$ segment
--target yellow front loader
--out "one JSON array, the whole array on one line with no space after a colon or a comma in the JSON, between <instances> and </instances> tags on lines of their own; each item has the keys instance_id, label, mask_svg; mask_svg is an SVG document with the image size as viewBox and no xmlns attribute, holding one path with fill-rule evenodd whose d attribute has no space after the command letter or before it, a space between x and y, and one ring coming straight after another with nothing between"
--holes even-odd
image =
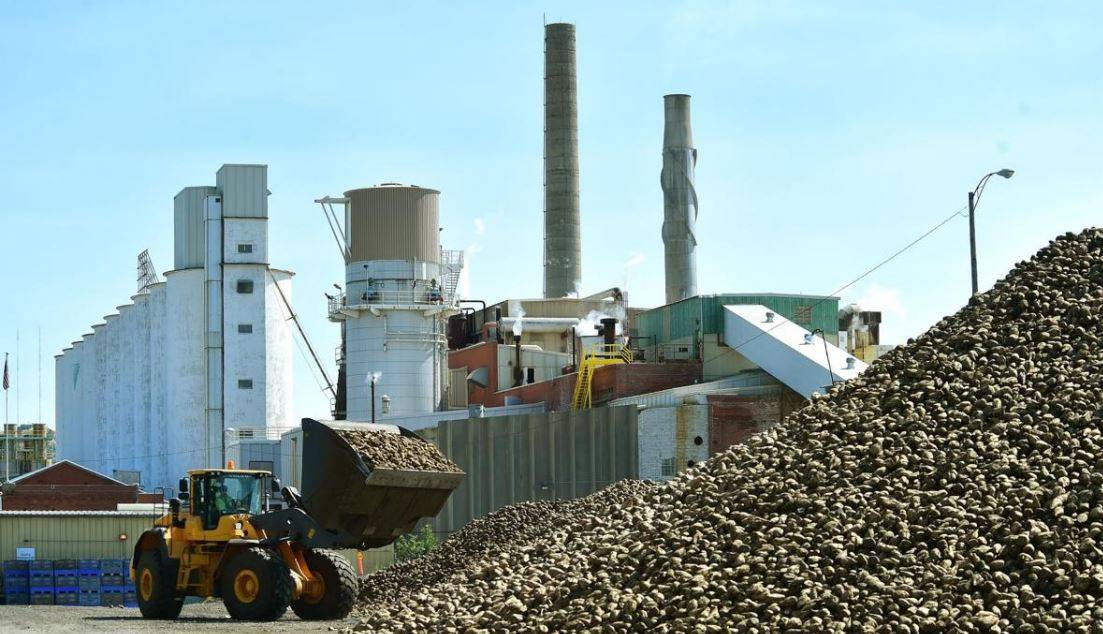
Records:
<instances>
[{"instance_id":1,"label":"yellow front loader","mask_svg":"<svg viewBox=\"0 0 1103 634\"><path fill-rule=\"evenodd\" d=\"M136 541L131 568L141 614L149 619L175 619L186 597L220 597L232 618L255 621L278 620L289 606L303 620L341 619L350 613L358 593L358 578L352 566L336 549L361 549L385 546L412 529L420 519L435 516L463 477L462 473L370 469L338 432L344 427L416 436L413 432L394 426L351 423L326 423L303 419L302 494L291 487L282 488L269 472L228 468L191 471L180 483L180 498L170 501L170 513L160 519ZM269 509L269 493L281 491L288 508Z\"/></svg>"}]
</instances>

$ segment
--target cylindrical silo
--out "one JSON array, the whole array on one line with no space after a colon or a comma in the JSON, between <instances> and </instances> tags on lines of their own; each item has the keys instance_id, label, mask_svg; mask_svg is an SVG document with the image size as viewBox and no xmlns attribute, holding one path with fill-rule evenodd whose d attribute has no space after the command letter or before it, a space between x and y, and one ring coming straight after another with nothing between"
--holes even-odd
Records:
<instances>
[{"instance_id":1,"label":"cylindrical silo","mask_svg":"<svg viewBox=\"0 0 1103 634\"><path fill-rule=\"evenodd\" d=\"M351 420L370 420L372 415L371 378L377 376L375 391L376 417L429 412L437 408L441 394L440 377L444 339L441 316L441 252L439 242L439 191L419 187L390 184L347 191L346 227L349 238L349 260L346 266L346 327L347 417ZM383 394L391 400L387 414L382 411Z\"/></svg>"},{"instance_id":2,"label":"cylindrical silo","mask_svg":"<svg viewBox=\"0 0 1103 634\"><path fill-rule=\"evenodd\" d=\"M575 30L574 24L554 23L545 26L545 124L544 147L544 297L557 298L577 293L581 278L581 257L577 93Z\"/></svg>"},{"instance_id":3,"label":"cylindrical silo","mask_svg":"<svg viewBox=\"0 0 1103 634\"><path fill-rule=\"evenodd\" d=\"M694 175L697 153L693 143L690 120L690 95L672 94L664 97L665 120L661 184L664 196L664 221L662 227L662 236L665 248L665 286L667 304L697 295L695 250L697 245L695 230L698 208L694 180Z\"/></svg>"}]
</instances>

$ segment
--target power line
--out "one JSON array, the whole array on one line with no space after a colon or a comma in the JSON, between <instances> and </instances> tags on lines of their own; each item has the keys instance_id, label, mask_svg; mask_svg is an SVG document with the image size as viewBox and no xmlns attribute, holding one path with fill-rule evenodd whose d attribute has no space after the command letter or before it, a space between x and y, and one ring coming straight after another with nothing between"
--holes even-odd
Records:
<instances>
[{"instance_id":1,"label":"power line","mask_svg":"<svg viewBox=\"0 0 1103 634\"><path fill-rule=\"evenodd\" d=\"M809 311L832 298L837 296L874 272L897 258L955 218L960 216L968 207L963 206L924 232L916 238L842 286L818 300L809 306ZM784 322L779 322L772 327L761 332L736 346L730 348L730 350L737 350L771 332ZM720 357L722 354L709 358L708 362Z\"/></svg>"}]
</instances>

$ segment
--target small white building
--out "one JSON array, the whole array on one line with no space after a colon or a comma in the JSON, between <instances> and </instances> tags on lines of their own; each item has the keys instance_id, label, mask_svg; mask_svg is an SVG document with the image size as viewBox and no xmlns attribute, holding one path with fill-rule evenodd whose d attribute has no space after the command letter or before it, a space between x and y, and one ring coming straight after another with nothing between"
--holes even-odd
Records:
<instances>
[{"instance_id":1,"label":"small white building","mask_svg":"<svg viewBox=\"0 0 1103 634\"><path fill-rule=\"evenodd\" d=\"M291 272L269 266L267 168L263 165L223 165L217 173L215 186L185 187L174 199L174 269L165 273L165 279L145 286L125 304L55 358L57 455L104 473L135 470L145 491L162 487L170 493L187 470L222 465L229 431L237 437L276 438L291 426L292 366L292 334L290 328Z\"/></svg>"}]
</instances>

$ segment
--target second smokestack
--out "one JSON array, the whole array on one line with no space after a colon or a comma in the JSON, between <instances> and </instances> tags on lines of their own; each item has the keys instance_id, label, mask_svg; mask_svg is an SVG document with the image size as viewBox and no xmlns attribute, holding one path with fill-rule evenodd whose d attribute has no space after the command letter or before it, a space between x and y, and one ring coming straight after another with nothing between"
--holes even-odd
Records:
<instances>
[{"instance_id":1,"label":"second smokestack","mask_svg":"<svg viewBox=\"0 0 1103 634\"><path fill-rule=\"evenodd\" d=\"M575 45L575 25L565 23L554 23L545 25L545 123L544 146L544 294L545 298L560 298L577 292L581 279L581 261L576 56Z\"/></svg>"}]
</instances>

